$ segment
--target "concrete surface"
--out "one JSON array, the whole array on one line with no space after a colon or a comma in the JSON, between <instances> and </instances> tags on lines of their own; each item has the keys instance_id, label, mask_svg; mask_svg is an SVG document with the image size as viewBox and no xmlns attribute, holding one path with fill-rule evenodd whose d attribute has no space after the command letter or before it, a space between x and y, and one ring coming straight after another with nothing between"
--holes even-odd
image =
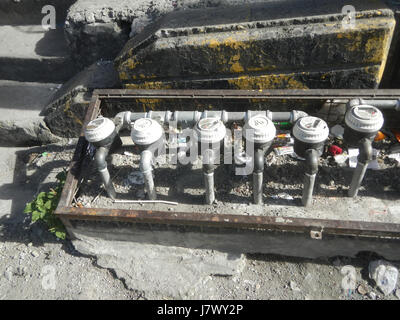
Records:
<instances>
[{"instance_id":1,"label":"concrete surface","mask_svg":"<svg viewBox=\"0 0 400 320\"><path fill-rule=\"evenodd\" d=\"M246 262L245 256L240 254L232 254L224 253L213 250L191 249L182 247L146 244L128 241L108 241L98 237L80 235L78 240L73 240L74 247L81 253L96 256L98 265L104 268L113 269L118 278L124 279L126 286L132 289L143 291L155 296L160 295L175 298L189 298L192 291L210 276L217 275L225 277L238 276L242 271Z\"/></svg>"},{"instance_id":2,"label":"concrete surface","mask_svg":"<svg viewBox=\"0 0 400 320\"><path fill-rule=\"evenodd\" d=\"M47 5L51 5L55 7L56 11L56 23L63 25L64 23L68 8L77 0L0 0L0 25L27 25L31 24L36 25L40 24L44 16L42 13L42 8Z\"/></svg>"},{"instance_id":3,"label":"concrete surface","mask_svg":"<svg viewBox=\"0 0 400 320\"><path fill-rule=\"evenodd\" d=\"M64 39L63 28L59 27L54 30L44 30L41 25L22 25L16 26L4 25L0 26L0 79L9 80L35 82L55 82L59 83L67 80L75 74L76 69L69 56L69 50Z\"/></svg>"},{"instance_id":4,"label":"concrete surface","mask_svg":"<svg viewBox=\"0 0 400 320\"><path fill-rule=\"evenodd\" d=\"M312 0L296 1L290 0L280 1L225 8L190 10L170 13L148 27L136 37L130 39L116 60L116 64L121 80L126 88L192 88L248 89L281 88L303 89L312 88L375 88L379 85L383 72L395 24L392 11L388 9L383 2L352 1L357 10L354 28L348 29L343 28L341 9L347 1L319 1L315 7Z\"/></svg>"},{"instance_id":5,"label":"concrete surface","mask_svg":"<svg viewBox=\"0 0 400 320\"><path fill-rule=\"evenodd\" d=\"M43 83L21 82L4 80L0 80L0 145L9 145L13 146L20 145L48 143L57 141L58 137L54 136L47 127L40 113L50 100L59 87L59 84L49 83Z\"/></svg>"},{"instance_id":6,"label":"concrete surface","mask_svg":"<svg viewBox=\"0 0 400 320\"><path fill-rule=\"evenodd\" d=\"M260 0L182 0L178 1L174 0L110 0L106 1L90 0L78 0L70 9L67 16L65 28L67 38L71 48L72 57L77 64L82 67L87 66L100 59L109 60L113 60L129 38L130 33L133 36L137 34L147 25L169 12L183 10L191 8L218 7L224 7L238 5L245 3L263 2Z\"/></svg>"}]
</instances>

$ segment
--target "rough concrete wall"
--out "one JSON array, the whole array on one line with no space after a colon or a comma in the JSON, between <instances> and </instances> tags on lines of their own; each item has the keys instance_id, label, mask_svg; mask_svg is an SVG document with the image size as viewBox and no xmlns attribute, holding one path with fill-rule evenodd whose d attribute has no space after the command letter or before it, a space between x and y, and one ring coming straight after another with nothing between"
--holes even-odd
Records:
<instances>
[{"instance_id":1,"label":"rough concrete wall","mask_svg":"<svg viewBox=\"0 0 400 320\"><path fill-rule=\"evenodd\" d=\"M217 7L242 4L247 3L262 2L264 0L110 0L106 1L90 0L78 0L69 10L65 28L67 40L69 41L72 56L79 66L87 66L96 61L102 59L109 60L114 59L129 38L129 35L135 36L146 26L167 13L192 8Z\"/></svg>"},{"instance_id":2,"label":"rough concrete wall","mask_svg":"<svg viewBox=\"0 0 400 320\"><path fill-rule=\"evenodd\" d=\"M94 89L109 88L120 88L120 84L118 76L111 61L96 62L78 74L62 86L53 97L51 102L45 107L41 113L47 126L53 134L62 137L75 137L79 136L89 103L91 98L91 94Z\"/></svg>"},{"instance_id":3,"label":"rough concrete wall","mask_svg":"<svg viewBox=\"0 0 400 320\"><path fill-rule=\"evenodd\" d=\"M171 13L147 28L138 36L130 40L115 61L121 80L126 88L224 88L247 89L280 88L377 88L381 80L395 24L393 13L380 1L352 1L357 10L355 28L343 28L341 9L347 1L318 1L319 6L312 8L316 1L308 0L301 1L283 0L282 1L223 9L215 9L193 10L182 13Z\"/></svg>"}]
</instances>

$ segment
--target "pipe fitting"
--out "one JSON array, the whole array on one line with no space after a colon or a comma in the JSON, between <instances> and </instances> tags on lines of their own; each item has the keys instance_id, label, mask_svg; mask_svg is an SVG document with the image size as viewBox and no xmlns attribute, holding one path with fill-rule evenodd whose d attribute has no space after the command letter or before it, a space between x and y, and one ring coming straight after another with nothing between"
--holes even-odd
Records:
<instances>
[{"instance_id":1,"label":"pipe fitting","mask_svg":"<svg viewBox=\"0 0 400 320\"><path fill-rule=\"evenodd\" d=\"M140 160L139 169L142 173L144 178L145 188L149 199L152 200L156 200L157 197L156 194L153 177L152 170L153 153L152 152L148 150L144 150L141 154Z\"/></svg>"}]
</instances>

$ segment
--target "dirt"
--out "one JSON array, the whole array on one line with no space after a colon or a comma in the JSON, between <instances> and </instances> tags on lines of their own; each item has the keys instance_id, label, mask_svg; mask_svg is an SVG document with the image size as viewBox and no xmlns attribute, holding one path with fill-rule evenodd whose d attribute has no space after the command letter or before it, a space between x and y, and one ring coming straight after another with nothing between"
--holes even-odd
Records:
<instances>
[{"instance_id":1,"label":"dirt","mask_svg":"<svg viewBox=\"0 0 400 320\"><path fill-rule=\"evenodd\" d=\"M93 162L85 169L87 173L81 185L74 204L76 206L103 208L140 209L167 211L254 215L285 217L302 217L328 219L357 220L376 222L400 222L400 199L398 198L399 186L397 182L400 177L399 165L396 160L388 158L391 143L387 140L373 144L380 152L376 160L379 165L379 170L368 170L358 196L354 199L346 196L354 169L348 167L347 163L343 166L335 162L333 156L327 151L320 157L319 170L314 191L314 199L312 207L304 208L301 204L303 182L304 162L294 155L278 155L273 151L266 156L266 166L264 172L264 205L256 205L252 204L252 176L235 176L234 167L229 165L219 165L215 172L216 201L211 205L205 205L202 168L200 159L191 166L175 165L170 163L168 154L167 161L156 162L153 173L158 199L177 202L175 206L170 204L114 203L103 190L100 178ZM143 181L138 183L129 178L140 174L139 169L140 154L133 145L127 144L109 156L109 168L119 200L138 200L146 198Z\"/></svg>"}]
</instances>

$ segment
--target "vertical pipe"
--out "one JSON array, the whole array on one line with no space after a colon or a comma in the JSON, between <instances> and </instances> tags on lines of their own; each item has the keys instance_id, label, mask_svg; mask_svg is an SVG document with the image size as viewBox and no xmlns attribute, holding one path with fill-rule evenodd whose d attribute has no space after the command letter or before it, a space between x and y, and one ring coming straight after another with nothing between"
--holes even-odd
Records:
<instances>
[{"instance_id":1,"label":"vertical pipe","mask_svg":"<svg viewBox=\"0 0 400 320\"><path fill-rule=\"evenodd\" d=\"M105 169L100 169L99 172L101 176L105 189L107 193L110 198L115 199L116 197L116 192L112 183L111 178L109 172L107 168L103 168Z\"/></svg>"},{"instance_id":2,"label":"vertical pipe","mask_svg":"<svg viewBox=\"0 0 400 320\"><path fill-rule=\"evenodd\" d=\"M215 200L214 181L215 157L216 156L213 149L206 149L203 154L203 175L204 179L205 191L206 204L212 204Z\"/></svg>"},{"instance_id":3,"label":"vertical pipe","mask_svg":"<svg viewBox=\"0 0 400 320\"><path fill-rule=\"evenodd\" d=\"M312 204L312 200L315 181L316 175L318 171L318 151L314 149L308 149L305 153L306 169L304 177L304 182L302 198L302 204L306 207Z\"/></svg>"},{"instance_id":4,"label":"vertical pipe","mask_svg":"<svg viewBox=\"0 0 400 320\"><path fill-rule=\"evenodd\" d=\"M109 148L112 146L110 145L106 147L99 147L96 151L95 160L101 177L106 191L109 197L113 199L117 198L116 197L116 193L113 185L111 179L107 166L106 158L109 152Z\"/></svg>"},{"instance_id":5,"label":"vertical pipe","mask_svg":"<svg viewBox=\"0 0 400 320\"><path fill-rule=\"evenodd\" d=\"M148 150L144 150L141 154L139 168L142 173L144 177L145 190L146 190L149 200L156 200L157 197L156 194L152 172L152 164L153 154L152 152Z\"/></svg>"},{"instance_id":6,"label":"vertical pipe","mask_svg":"<svg viewBox=\"0 0 400 320\"><path fill-rule=\"evenodd\" d=\"M254 172L253 175L253 198L254 204L263 204L263 172Z\"/></svg>"},{"instance_id":7,"label":"vertical pipe","mask_svg":"<svg viewBox=\"0 0 400 320\"><path fill-rule=\"evenodd\" d=\"M214 172L208 172L204 171L203 173L205 186L205 190L206 204L211 204L215 201L214 182Z\"/></svg>"},{"instance_id":8,"label":"vertical pipe","mask_svg":"<svg viewBox=\"0 0 400 320\"><path fill-rule=\"evenodd\" d=\"M264 146L261 147L257 147L253 158L254 162L253 183L253 200L254 204L262 204L263 202L263 175L265 160L264 161L266 150L268 149Z\"/></svg>"},{"instance_id":9,"label":"vertical pipe","mask_svg":"<svg viewBox=\"0 0 400 320\"><path fill-rule=\"evenodd\" d=\"M348 197L353 197L357 196L360 187L366 172L369 163L372 159L372 141L364 137L359 143L359 153L357 166L353 174L352 179L348 193Z\"/></svg>"},{"instance_id":10,"label":"vertical pipe","mask_svg":"<svg viewBox=\"0 0 400 320\"><path fill-rule=\"evenodd\" d=\"M306 207L312 204L313 192L315 182L316 174L311 174L305 173L304 178L304 182L302 198L302 204Z\"/></svg>"}]
</instances>

